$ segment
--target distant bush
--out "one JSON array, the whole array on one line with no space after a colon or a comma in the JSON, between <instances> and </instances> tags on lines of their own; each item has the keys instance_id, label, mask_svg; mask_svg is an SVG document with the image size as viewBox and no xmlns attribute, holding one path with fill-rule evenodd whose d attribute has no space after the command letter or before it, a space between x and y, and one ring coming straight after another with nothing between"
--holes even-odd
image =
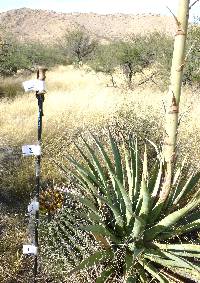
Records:
<instances>
[{"instance_id":1,"label":"distant bush","mask_svg":"<svg viewBox=\"0 0 200 283\"><path fill-rule=\"evenodd\" d=\"M144 69L154 65L159 76L159 84L161 84L160 82L165 85L170 71L171 62L171 58L173 50L173 38L169 36L155 32L151 34L147 35L139 36L134 36L128 41L121 40L117 41L111 42L105 45L101 44L97 47L92 57L87 63L97 72L102 72L110 75L112 80L113 86L115 85L113 75L116 69L117 68L121 68L127 80L129 85L132 83L134 76L138 73L143 73Z\"/></svg>"},{"instance_id":2,"label":"distant bush","mask_svg":"<svg viewBox=\"0 0 200 283\"><path fill-rule=\"evenodd\" d=\"M59 43L58 46L62 54L66 59L69 63L78 63L78 64L82 63L91 56L97 46L97 41L91 38L88 34L83 31L79 30L76 30L71 32L67 32Z\"/></svg>"},{"instance_id":3,"label":"distant bush","mask_svg":"<svg viewBox=\"0 0 200 283\"><path fill-rule=\"evenodd\" d=\"M4 40L1 40L0 45L0 75L4 77L6 76L10 76L17 73L20 70L25 70L34 71L37 65L46 65L47 67L51 67L56 65L65 64L64 59L61 55L60 50L58 50L58 47L51 45L47 45L39 43L23 43L16 40L15 38L6 36Z\"/></svg>"},{"instance_id":4,"label":"distant bush","mask_svg":"<svg viewBox=\"0 0 200 283\"><path fill-rule=\"evenodd\" d=\"M92 59L87 62L92 69L96 72L100 72L110 75L112 83L113 86L117 85L116 84L114 80L113 74L114 74L116 68L118 67L119 63L117 55L118 49L118 44L114 43L110 43L110 44L103 45L99 45L96 49Z\"/></svg>"}]
</instances>

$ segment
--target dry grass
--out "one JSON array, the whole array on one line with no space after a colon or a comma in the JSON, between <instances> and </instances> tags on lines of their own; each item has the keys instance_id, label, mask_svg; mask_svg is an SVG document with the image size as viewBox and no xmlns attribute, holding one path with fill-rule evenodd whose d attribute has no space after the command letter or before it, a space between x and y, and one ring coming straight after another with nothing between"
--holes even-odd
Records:
<instances>
[{"instance_id":1,"label":"dry grass","mask_svg":"<svg viewBox=\"0 0 200 283\"><path fill-rule=\"evenodd\" d=\"M54 182L59 183L63 181L63 177L55 165L52 161L54 159L61 161L66 152L70 152L76 154L74 150L73 142L78 140L82 133L87 137L89 130L99 136L105 135L105 128L109 126L116 136L120 130L126 133L131 131L137 133L142 139L147 138L161 144L163 133L164 109L163 104L166 97L166 93L162 92L152 85L148 85L141 87L137 87L133 90L128 89L124 84L123 75L118 72L115 76L118 88L108 87L110 83L110 78L102 74L96 74L90 71L85 67L79 69L75 69L71 66L65 67L61 66L47 73L47 92L44 105L43 134L43 149L42 172L43 182ZM20 198L26 192L27 197L34 184L34 176L33 159L21 157L21 146L25 144L34 144L37 140L37 101L34 93L26 93L12 100L2 99L0 106L0 155L2 187L1 194L9 202L11 195L16 197L16 206L20 202ZM198 123L200 108L200 94L189 89L184 89L181 100L181 109L182 121L179 129L178 148L181 159L188 155L193 168L199 167L199 161L200 151L198 143L200 138L200 124ZM15 158L14 162L12 153L8 154L9 160L4 153L5 149L14 149Z\"/></svg>"},{"instance_id":2,"label":"dry grass","mask_svg":"<svg viewBox=\"0 0 200 283\"><path fill-rule=\"evenodd\" d=\"M129 125L135 121L140 121L138 125L131 126L141 133L145 131L144 125L140 124L144 120L150 123L155 122L155 127L152 131L152 138L156 135L156 131L161 130L164 114L163 102L167 94L149 86L137 88L133 90L127 89L122 83L122 75L118 73L115 77L119 88L106 87L109 83L109 77L102 74L97 75L93 72L89 72L86 68L79 69L75 69L71 66L65 67L61 66L47 73L47 91L44 107L44 148L55 143L57 144L64 137L68 138L77 132L86 130L92 127L102 127L113 123L114 120ZM0 108L0 134L2 145L11 147L16 146L20 147L25 143L29 144L36 142L37 112L37 102L34 94L28 94L26 93L12 101L4 99L1 103ZM199 93L195 93L188 89L184 89L181 104L181 114L183 120L180 127L180 133L181 147L186 155L189 148L193 153L193 157L199 154L198 141L200 126L198 122L198 118L200 113L200 98ZM196 165L199 160L195 160Z\"/></svg>"},{"instance_id":3,"label":"dry grass","mask_svg":"<svg viewBox=\"0 0 200 283\"><path fill-rule=\"evenodd\" d=\"M145 89L139 89L132 91L119 88L106 87L109 82L109 78L103 75L91 72L87 72L83 69L73 69L73 67L60 67L57 69L47 73L47 84L48 92L46 96L44 107L45 114L44 121L44 134L48 134L55 131L59 135L63 133L59 130L70 128L77 128L84 127L90 124L100 124L104 121L113 116L121 107L125 106L137 113L137 115L143 116L151 112L157 115L162 114L160 110L162 96L159 91L151 93L151 90ZM36 138L35 131L36 133L37 103L34 94L25 94L18 97L13 101L2 100L0 107L0 117L1 125L0 132L4 142L11 146L26 143L34 142Z\"/></svg>"},{"instance_id":4,"label":"dry grass","mask_svg":"<svg viewBox=\"0 0 200 283\"><path fill-rule=\"evenodd\" d=\"M158 90L146 86L146 88L137 88L131 91L127 89L123 86L118 88L106 87L109 83L109 78L104 75L88 72L86 68L80 69L75 69L71 66L67 67L60 67L47 73L47 84L48 92L46 96L44 107L44 136L50 137L56 137L57 140L66 133L73 130L87 128L92 125L102 125L110 122L121 112L128 112L127 123L129 123L130 113L139 119L146 119L150 122L157 119L156 123L161 123L164 115L163 101L165 98L165 94ZM9 146L19 146L25 143L32 143L36 142L37 113L37 102L34 94L26 93L12 101L5 99L1 101L0 110L0 136L3 144ZM184 89L181 104L181 110L183 117L183 121L180 128L180 138L186 140L190 137L194 142L198 135L200 126L198 121L200 112L200 100L199 93L195 93L188 89ZM121 82L120 75L116 76L118 86ZM189 143L192 148L198 145ZM154 134L152 131L152 138Z\"/></svg>"}]
</instances>

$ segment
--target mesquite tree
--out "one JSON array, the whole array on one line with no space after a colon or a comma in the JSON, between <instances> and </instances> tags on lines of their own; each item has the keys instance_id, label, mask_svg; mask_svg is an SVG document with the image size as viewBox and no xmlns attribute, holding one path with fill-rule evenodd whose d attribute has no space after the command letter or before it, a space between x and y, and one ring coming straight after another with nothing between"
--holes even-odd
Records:
<instances>
[{"instance_id":1,"label":"mesquite tree","mask_svg":"<svg viewBox=\"0 0 200 283\"><path fill-rule=\"evenodd\" d=\"M175 35L173 56L172 60L171 73L170 83L168 95L168 103L166 111L165 134L164 142L163 155L166 165L166 171L165 182L160 195L160 201L163 202L165 201L169 193L171 185L172 175L176 153L176 145L178 125L178 120L179 106L181 91L183 71L185 63L185 50L187 34L188 24L189 10L190 0L179 0L178 16L176 17L174 16L177 26L177 30Z\"/></svg>"}]
</instances>

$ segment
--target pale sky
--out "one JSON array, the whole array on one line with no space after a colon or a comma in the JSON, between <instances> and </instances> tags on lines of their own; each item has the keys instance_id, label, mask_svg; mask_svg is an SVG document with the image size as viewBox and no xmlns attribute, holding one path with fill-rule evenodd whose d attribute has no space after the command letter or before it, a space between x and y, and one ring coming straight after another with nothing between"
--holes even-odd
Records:
<instances>
[{"instance_id":1,"label":"pale sky","mask_svg":"<svg viewBox=\"0 0 200 283\"><path fill-rule=\"evenodd\" d=\"M151 13L158 14L171 15L166 7L167 6L176 14L178 3L181 0L51 0L53 1L45 0L0 0L0 12L25 7L29 8L38 9L53 10L59 12L64 12L68 13L75 12L91 12L103 14L122 13L136 14L139 13ZM191 19L195 16L200 16L200 2L195 5L190 14ZM195 0L191 0L192 4Z\"/></svg>"}]
</instances>

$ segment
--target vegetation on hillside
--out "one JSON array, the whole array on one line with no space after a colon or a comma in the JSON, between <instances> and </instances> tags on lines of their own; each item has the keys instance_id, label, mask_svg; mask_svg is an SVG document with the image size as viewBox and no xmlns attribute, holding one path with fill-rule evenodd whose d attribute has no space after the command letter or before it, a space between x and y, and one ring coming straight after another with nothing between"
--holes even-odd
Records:
<instances>
[{"instance_id":1,"label":"vegetation on hillside","mask_svg":"<svg viewBox=\"0 0 200 283\"><path fill-rule=\"evenodd\" d=\"M22 71L34 72L38 65L45 65L49 67L57 66L62 64L67 65L73 64L75 65L86 64L92 68L95 72L102 72L107 74L111 77L112 85L116 86L114 72L119 69L124 73L124 77L127 81L130 87L134 81L135 75L139 73L143 75L144 82L149 81L159 85L161 89L167 86L169 76L173 46L173 38L165 34L161 34L157 32L145 35L140 35L130 37L128 41L118 40L111 41L104 44L91 38L89 34L82 30L75 30L65 34L61 40L54 44L50 45L38 43L23 43L9 35L1 37L0 52L0 75L4 77L21 73L26 73ZM186 58L187 62L183 79L184 84L199 85L199 56L200 28L197 19L197 23L189 28L187 46L187 54ZM153 70L148 77L144 77L143 71L149 68Z\"/></svg>"}]
</instances>

